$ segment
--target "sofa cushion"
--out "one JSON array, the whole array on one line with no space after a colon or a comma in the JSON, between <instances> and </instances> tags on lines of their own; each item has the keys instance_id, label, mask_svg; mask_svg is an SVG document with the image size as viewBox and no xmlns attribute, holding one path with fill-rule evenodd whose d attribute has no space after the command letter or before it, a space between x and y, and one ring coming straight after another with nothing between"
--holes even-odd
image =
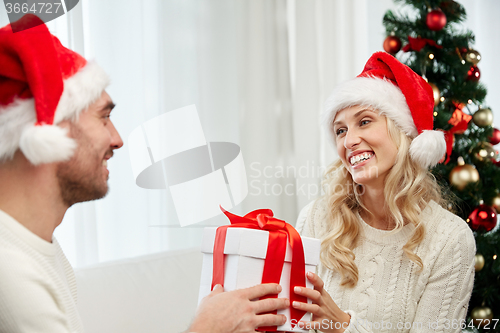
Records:
<instances>
[{"instance_id":1,"label":"sofa cushion","mask_svg":"<svg viewBox=\"0 0 500 333\"><path fill-rule=\"evenodd\" d=\"M168 252L94 265L76 270L76 275L78 287L78 307L86 333L93 333L104 332L109 333L144 333L167 332L181 332L187 329L194 316L196 310L201 270L202 256L198 247L193 249Z\"/></svg>"}]
</instances>

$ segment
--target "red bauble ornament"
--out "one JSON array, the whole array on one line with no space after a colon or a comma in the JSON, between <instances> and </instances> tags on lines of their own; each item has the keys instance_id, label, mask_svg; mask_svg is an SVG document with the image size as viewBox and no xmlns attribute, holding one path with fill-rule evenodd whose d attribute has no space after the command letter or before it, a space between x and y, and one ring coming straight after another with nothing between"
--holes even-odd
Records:
<instances>
[{"instance_id":1,"label":"red bauble ornament","mask_svg":"<svg viewBox=\"0 0 500 333\"><path fill-rule=\"evenodd\" d=\"M447 22L446 15L439 9L435 9L428 13L426 19L426 23L429 29L433 31L438 31L443 29Z\"/></svg>"},{"instance_id":2,"label":"red bauble ornament","mask_svg":"<svg viewBox=\"0 0 500 333\"><path fill-rule=\"evenodd\" d=\"M479 69L476 65L472 65L467 73L467 80L474 81L478 81L480 78L480 73Z\"/></svg>"},{"instance_id":3,"label":"red bauble ornament","mask_svg":"<svg viewBox=\"0 0 500 333\"><path fill-rule=\"evenodd\" d=\"M469 216L467 220L471 228L475 231L482 229L486 231L490 231L496 226L497 220L497 215L495 211L492 207L482 204L475 208Z\"/></svg>"},{"instance_id":4,"label":"red bauble ornament","mask_svg":"<svg viewBox=\"0 0 500 333\"><path fill-rule=\"evenodd\" d=\"M495 128L494 127L493 132L491 137L489 137L490 142L492 145L496 145L496 144L500 143L500 130L499 130Z\"/></svg>"},{"instance_id":5,"label":"red bauble ornament","mask_svg":"<svg viewBox=\"0 0 500 333\"><path fill-rule=\"evenodd\" d=\"M398 53L401 48L402 44L401 39L395 36L388 36L384 41L383 46L384 50L389 53L393 54Z\"/></svg>"}]
</instances>

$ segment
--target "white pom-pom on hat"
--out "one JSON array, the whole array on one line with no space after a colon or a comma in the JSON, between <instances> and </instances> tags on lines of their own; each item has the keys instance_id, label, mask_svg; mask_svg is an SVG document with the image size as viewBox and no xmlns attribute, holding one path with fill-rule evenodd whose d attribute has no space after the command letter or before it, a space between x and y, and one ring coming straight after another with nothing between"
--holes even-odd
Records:
<instances>
[{"instance_id":1,"label":"white pom-pom on hat","mask_svg":"<svg viewBox=\"0 0 500 333\"><path fill-rule=\"evenodd\" d=\"M446 144L443 131L425 130L412 140L409 151L411 158L424 168L427 169L436 165L443 157L446 151Z\"/></svg>"},{"instance_id":2,"label":"white pom-pom on hat","mask_svg":"<svg viewBox=\"0 0 500 333\"><path fill-rule=\"evenodd\" d=\"M34 165L64 161L69 160L71 157L77 145L75 141L67 136L67 130L55 125L32 125L26 127L23 131L20 139L19 146L25 157Z\"/></svg>"}]
</instances>

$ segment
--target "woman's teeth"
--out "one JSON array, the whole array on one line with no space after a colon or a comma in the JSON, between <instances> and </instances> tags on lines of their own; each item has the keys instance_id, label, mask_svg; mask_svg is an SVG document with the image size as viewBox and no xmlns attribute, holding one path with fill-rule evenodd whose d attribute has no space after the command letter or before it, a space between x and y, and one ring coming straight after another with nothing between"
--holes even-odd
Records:
<instances>
[{"instance_id":1,"label":"woman's teeth","mask_svg":"<svg viewBox=\"0 0 500 333\"><path fill-rule=\"evenodd\" d=\"M102 163L103 166L106 167L107 167L107 160L103 160Z\"/></svg>"},{"instance_id":2,"label":"woman's teeth","mask_svg":"<svg viewBox=\"0 0 500 333\"><path fill-rule=\"evenodd\" d=\"M370 158L375 154L371 153L366 152L368 153L363 153L355 156L350 159L350 162L353 166L358 164Z\"/></svg>"}]
</instances>

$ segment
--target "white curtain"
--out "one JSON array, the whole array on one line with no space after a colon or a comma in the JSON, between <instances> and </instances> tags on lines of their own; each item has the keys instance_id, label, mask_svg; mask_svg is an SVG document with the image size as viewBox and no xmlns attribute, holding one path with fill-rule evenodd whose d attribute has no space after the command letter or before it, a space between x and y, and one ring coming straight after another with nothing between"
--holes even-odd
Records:
<instances>
[{"instance_id":1,"label":"white curtain","mask_svg":"<svg viewBox=\"0 0 500 333\"><path fill-rule=\"evenodd\" d=\"M386 10L398 8L391 0L108 0L82 0L71 12L49 24L51 30L59 36L64 44L98 62L111 75L112 83L108 90L117 105L111 117L126 143L110 161L110 194L100 201L77 204L68 211L62 224L56 230L56 235L72 264L78 267L100 262L199 245L203 226L228 223L222 215L194 226L180 228L169 190L146 190L135 185L128 155L127 139L130 132L144 122L160 114L191 104L196 104L207 141L228 141L240 145L245 162L250 192L246 199L232 211L240 215L257 208L272 208L277 217L294 224L299 209L319 195L321 172L335 157L334 149L318 126L323 102L335 85L357 75L370 55L381 48L386 33L381 20ZM496 34L500 29L500 3L495 0L461 0L469 15L464 24L477 35L475 47L484 57L479 64L481 80L488 88L486 102L500 120L500 95L495 93L500 87L496 62L500 49ZM0 22L2 26L8 23L6 14L0 8Z\"/></svg>"},{"instance_id":2,"label":"white curtain","mask_svg":"<svg viewBox=\"0 0 500 333\"><path fill-rule=\"evenodd\" d=\"M248 180L259 190L267 180L276 191L295 180L291 177L257 177L256 173L267 167L288 166L294 163L292 123L292 106L288 56L288 37L286 1L232 1L194 1L179 0L175 1L86 1L81 4L82 27L85 57L96 59L113 79L109 91L118 106L113 112L112 119L125 141L131 131L144 122L160 114L191 104L196 104L207 141L227 141L239 144L246 164ZM186 247L199 246L203 227L207 225L220 225L228 222L223 215L190 227L180 228L172 199L168 190L148 190L135 186L126 146L110 161L110 193L104 200L76 205L69 210L66 219L58 229L56 235L67 252L72 264L77 267L103 261ZM250 188L249 194L242 204L232 210L239 214L258 208L272 208L279 217L292 221L296 218L297 206L295 195L288 196L258 193ZM66 236L76 234L74 238Z\"/></svg>"}]
</instances>

